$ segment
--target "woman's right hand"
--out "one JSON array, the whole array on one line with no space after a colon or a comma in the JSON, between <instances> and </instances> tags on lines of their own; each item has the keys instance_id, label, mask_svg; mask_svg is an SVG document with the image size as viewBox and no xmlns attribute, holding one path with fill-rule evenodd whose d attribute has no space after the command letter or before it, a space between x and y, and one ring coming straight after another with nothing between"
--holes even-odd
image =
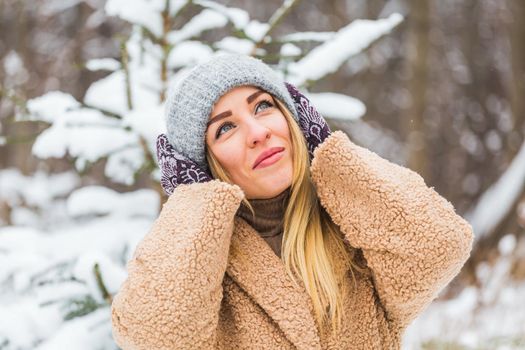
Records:
<instances>
[{"instance_id":1,"label":"woman's right hand","mask_svg":"<svg viewBox=\"0 0 525 350\"><path fill-rule=\"evenodd\" d=\"M157 148L157 158L159 166L161 170L161 178L160 182L162 187L167 195L171 195L177 186L181 184L203 183L213 180L212 175L206 170L201 167L195 162L178 153L169 142L167 136L164 134L160 134L157 138L156 146Z\"/></svg>"},{"instance_id":2,"label":"woman's right hand","mask_svg":"<svg viewBox=\"0 0 525 350\"><path fill-rule=\"evenodd\" d=\"M310 159L311 161L314 156L314 150L328 138L331 134L330 128L326 121L305 95L301 93L297 87L285 81L285 85L292 98L299 116L299 125L307 143Z\"/></svg>"}]
</instances>

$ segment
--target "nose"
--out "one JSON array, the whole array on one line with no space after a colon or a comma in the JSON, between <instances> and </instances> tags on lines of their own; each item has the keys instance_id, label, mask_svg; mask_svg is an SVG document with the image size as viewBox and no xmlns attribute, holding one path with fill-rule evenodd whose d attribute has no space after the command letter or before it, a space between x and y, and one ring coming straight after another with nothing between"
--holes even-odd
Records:
<instances>
[{"instance_id":1,"label":"nose","mask_svg":"<svg viewBox=\"0 0 525 350\"><path fill-rule=\"evenodd\" d=\"M257 145L257 143L263 142L265 139L269 139L271 135L271 129L255 119L249 119L249 122L247 122L247 139L248 147L253 147Z\"/></svg>"}]
</instances>

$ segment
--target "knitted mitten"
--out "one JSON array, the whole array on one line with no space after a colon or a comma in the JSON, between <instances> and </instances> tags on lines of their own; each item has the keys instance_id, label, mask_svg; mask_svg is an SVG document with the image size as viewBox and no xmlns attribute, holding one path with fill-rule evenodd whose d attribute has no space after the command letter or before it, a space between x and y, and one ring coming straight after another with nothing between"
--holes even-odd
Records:
<instances>
[{"instance_id":1,"label":"knitted mitten","mask_svg":"<svg viewBox=\"0 0 525 350\"><path fill-rule=\"evenodd\" d=\"M197 182L206 182L212 180L212 176L209 172L198 165L193 161L183 156L177 152L169 142L166 134L160 134L157 138L157 143L156 141L158 163L161 171L161 178L160 182L162 187L167 195L171 195L176 187L181 184L189 184Z\"/></svg>"},{"instance_id":2,"label":"knitted mitten","mask_svg":"<svg viewBox=\"0 0 525 350\"><path fill-rule=\"evenodd\" d=\"M295 86L289 83L285 82L285 84L293 100L300 119L299 124L307 142L310 159L311 161L313 158L313 153L316 147L320 144L331 134L331 130L325 120L310 102L307 97L302 94Z\"/></svg>"}]
</instances>

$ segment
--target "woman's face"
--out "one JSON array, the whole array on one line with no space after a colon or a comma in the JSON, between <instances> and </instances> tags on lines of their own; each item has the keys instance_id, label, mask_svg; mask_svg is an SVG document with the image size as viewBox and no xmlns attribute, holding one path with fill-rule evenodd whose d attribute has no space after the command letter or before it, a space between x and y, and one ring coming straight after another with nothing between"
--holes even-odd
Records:
<instances>
[{"instance_id":1,"label":"woman's face","mask_svg":"<svg viewBox=\"0 0 525 350\"><path fill-rule=\"evenodd\" d=\"M230 90L215 103L209 119L206 134L206 143L208 148L226 171L234 183L241 187L247 199L263 199L275 197L291 185L293 172L292 151L289 128L285 118L270 94L257 87L251 86L239 86ZM282 150L254 167L259 156L264 152L273 149Z\"/></svg>"}]
</instances>

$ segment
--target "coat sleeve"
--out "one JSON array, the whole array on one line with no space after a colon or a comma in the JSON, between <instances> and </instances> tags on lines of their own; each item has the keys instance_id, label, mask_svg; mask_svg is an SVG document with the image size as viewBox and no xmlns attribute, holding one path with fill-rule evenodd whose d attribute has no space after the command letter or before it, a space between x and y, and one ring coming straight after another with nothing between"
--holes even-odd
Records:
<instances>
[{"instance_id":1,"label":"coat sleeve","mask_svg":"<svg viewBox=\"0 0 525 350\"><path fill-rule=\"evenodd\" d=\"M441 196L432 187L427 187L422 177L410 169L400 166L380 157L371 151L355 144L341 131L334 131L315 151L311 167L311 175L321 202L334 222L339 226L349 244L361 250L370 270L377 295L388 320L404 328L417 316L458 273L470 254L473 238L472 226L456 213L451 203Z\"/></svg>"},{"instance_id":2,"label":"coat sleeve","mask_svg":"<svg viewBox=\"0 0 525 350\"><path fill-rule=\"evenodd\" d=\"M123 350L134 349L214 349L221 300L223 295L222 283L226 268L235 214L244 195L240 187L217 180L213 180L205 183L196 183L178 186L163 206L159 216L148 233L137 246L132 258L127 264L128 276L113 300L111 308L113 338Z\"/></svg>"}]
</instances>

